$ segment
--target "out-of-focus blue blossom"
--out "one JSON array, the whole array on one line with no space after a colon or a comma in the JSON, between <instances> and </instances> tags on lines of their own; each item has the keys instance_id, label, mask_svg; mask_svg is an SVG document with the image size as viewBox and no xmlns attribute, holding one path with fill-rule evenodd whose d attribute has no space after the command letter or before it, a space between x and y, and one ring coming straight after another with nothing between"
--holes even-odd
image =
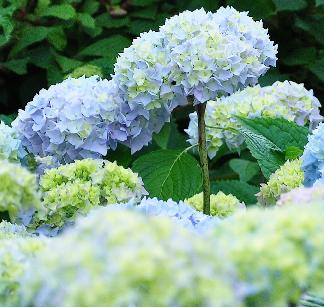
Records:
<instances>
[{"instance_id":1,"label":"out-of-focus blue blossom","mask_svg":"<svg viewBox=\"0 0 324 307\"><path fill-rule=\"evenodd\" d=\"M302 169L304 172L304 185L307 187L311 187L315 182L315 181L319 179L318 185L322 180L324 173L324 125L323 123L318 126L318 128L314 130L312 135L310 135L308 139L308 143L305 148L302 158Z\"/></svg>"},{"instance_id":2,"label":"out-of-focus blue blossom","mask_svg":"<svg viewBox=\"0 0 324 307\"><path fill-rule=\"evenodd\" d=\"M313 90L307 90L304 85L289 81L279 82L279 81L270 86L262 87L258 86L250 87L226 97L222 97L215 100L208 101L206 111L205 119L207 127L206 132L207 145L210 158L214 157L222 144L225 142L230 149L235 150L243 143L244 139L237 129L241 126L236 116L249 118L270 117L276 118L281 117L294 122L300 125L305 125L309 124L310 129L314 129L323 118L320 114L319 109L321 105L317 98L313 94ZM190 138L189 143L194 144L198 143L198 126L196 113L191 113L189 126L186 131Z\"/></svg>"},{"instance_id":3,"label":"out-of-focus blue blossom","mask_svg":"<svg viewBox=\"0 0 324 307\"><path fill-rule=\"evenodd\" d=\"M17 131L22 141L22 145L26 148L28 152L40 157L51 156L59 162L65 164L78 159L89 158L99 158L106 155L109 148L115 149L118 140L125 140L125 136L120 132L115 131L113 123L122 101L120 97L116 94L116 90L112 81L98 79L98 77L94 76L89 78L82 77L78 79L69 78L61 83L51 86L48 90L42 89L26 107L24 111L20 110L17 119L13 122L13 126Z\"/></svg>"},{"instance_id":4,"label":"out-of-focus blue blossom","mask_svg":"<svg viewBox=\"0 0 324 307\"><path fill-rule=\"evenodd\" d=\"M176 222L176 223L193 230L200 230L200 228L207 228L208 224L210 223L214 225L219 222L220 222L220 218L213 217L206 215L201 212L196 210L189 205L181 201L180 202L176 202L170 199L166 201L160 200L156 198L143 198L140 202L136 202L132 201L124 205L117 205L121 208L126 208L141 212L148 216L165 216L170 218Z\"/></svg>"},{"instance_id":5,"label":"out-of-focus blue blossom","mask_svg":"<svg viewBox=\"0 0 324 307\"><path fill-rule=\"evenodd\" d=\"M17 162L21 158L24 156L24 152L22 148L20 139L19 139L15 130L15 129L9 126L2 122L0 122L0 160L7 160L11 162Z\"/></svg>"},{"instance_id":6,"label":"out-of-focus blue blossom","mask_svg":"<svg viewBox=\"0 0 324 307\"><path fill-rule=\"evenodd\" d=\"M255 21L245 12L239 12L230 7L219 9L216 13L206 12L202 9L191 12L186 11L167 20L160 30L165 39L165 45L171 55L172 61L176 64L172 66L171 78L175 84L183 87L186 96L192 95L195 99L194 103L202 103L219 96L228 95L238 90L257 83L259 77L265 73L271 66L275 66L276 60L277 47L269 38L268 31L264 29L261 21Z\"/></svg>"}]
</instances>

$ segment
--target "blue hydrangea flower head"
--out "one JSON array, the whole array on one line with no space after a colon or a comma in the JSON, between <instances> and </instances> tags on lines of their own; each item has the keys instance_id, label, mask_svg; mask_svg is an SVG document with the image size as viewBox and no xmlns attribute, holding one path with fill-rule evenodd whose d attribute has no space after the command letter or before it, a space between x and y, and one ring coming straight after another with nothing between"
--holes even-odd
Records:
<instances>
[{"instance_id":1,"label":"blue hydrangea flower head","mask_svg":"<svg viewBox=\"0 0 324 307\"><path fill-rule=\"evenodd\" d=\"M17 119L13 122L13 126L17 131L22 141L22 145L26 148L29 153L41 157L50 156L54 157L57 161L64 164L78 159L89 158L99 158L106 155L108 150L116 148L118 138L124 138L120 134L115 131L112 124L114 121L119 108L122 102L120 97L116 94L116 90L112 81L102 80L95 76L88 78L82 77L77 79L69 78L58 84L50 86L47 90L43 89L36 95L32 101L27 104L25 110L20 110Z\"/></svg>"},{"instance_id":2,"label":"blue hydrangea flower head","mask_svg":"<svg viewBox=\"0 0 324 307\"><path fill-rule=\"evenodd\" d=\"M309 136L307 145L305 147L304 152L302 158L302 168L304 172L304 184L306 187L310 187L314 184L316 180L323 178L324 172L324 123L321 123L318 128L314 130L312 134Z\"/></svg>"},{"instance_id":3,"label":"blue hydrangea flower head","mask_svg":"<svg viewBox=\"0 0 324 307\"><path fill-rule=\"evenodd\" d=\"M202 9L191 12L187 11L167 19L165 23L160 29L165 38L165 45L171 55L172 60L175 64L172 70L171 78L178 85L182 86L186 96L192 95L195 99L194 103L202 103L220 96L228 95L238 90L257 83L259 77L265 73L270 67L275 65L277 48L270 39L267 30L263 28L262 22L253 20L246 12L238 12L234 8L228 7L219 9L216 13L206 12Z\"/></svg>"}]
</instances>

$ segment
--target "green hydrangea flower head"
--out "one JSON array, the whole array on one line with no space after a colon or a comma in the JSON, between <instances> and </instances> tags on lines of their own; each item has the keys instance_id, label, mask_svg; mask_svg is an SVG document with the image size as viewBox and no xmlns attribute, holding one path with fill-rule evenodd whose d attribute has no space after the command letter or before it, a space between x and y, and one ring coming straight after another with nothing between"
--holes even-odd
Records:
<instances>
[{"instance_id":1,"label":"green hydrangea flower head","mask_svg":"<svg viewBox=\"0 0 324 307\"><path fill-rule=\"evenodd\" d=\"M145 307L156 306L241 306L239 298L234 295L231 285L232 280L230 274L222 275L223 269L227 267L226 263L216 260L219 251L215 249L209 250L198 235L173 222L167 217L150 217L124 209L119 209L113 206L109 206L95 209L87 216L78 221L76 226L50 242L27 272L22 280L22 297L24 304L34 306L58 306L62 307L79 306L94 306L98 307L113 306L141 306Z\"/></svg>"},{"instance_id":2,"label":"green hydrangea flower head","mask_svg":"<svg viewBox=\"0 0 324 307\"><path fill-rule=\"evenodd\" d=\"M44 238L22 238L14 238L1 240L0 257L0 285L1 283L0 292L0 305L3 307L13 307L20 306L19 301L20 280L26 269L33 260L36 254L44 247L45 243Z\"/></svg>"},{"instance_id":3,"label":"green hydrangea flower head","mask_svg":"<svg viewBox=\"0 0 324 307\"><path fill-rule=\"evenodd\" d=\"M44 216L43 212L36 217L37 223L45 223L54 226L63 226L67 220L73 221L77 214L86 214L94 207L101 205L120 203L125 203L131 200L139 200L146 192L143 187L143 183L141 179L137 174L114 163L102 160L84 159L72 163L48 170L45 173L40 179L40 188L43 193L43 205L46 211Z\"/></svg>"},{"instance_id":4,"label":"green hydrangea flower head","mask_svg":"<svg viewBox=\"0 0 324 307\"><path fill-rule=\"evenodd\" d=\"M8 239L21 238L30 237L33 235L29 233L25 227L26 226L21 225L13 224L9 222L3 220L0 224L0 240Z\"/></svg>"},{"instance_id":5,"label":"green hydrangea flower head","mask_svg":"<svg viewBox=\"0 0 324 307\"><path fill-rule=\"evenodd\" d=\"M21 142L18 137L14 128L11 127L0 121L0 160L8 160L12 162L16 162L19 161L19 156L21 149Z\"/></svg>"},{"instance_id":6,"label":"green hydrangea flower head","mask_svg":"<svg viewBox=\"0 0 324 307\"><path fill-rule=\"evenodd\" d=\"M324 238L323 234L324 228L323 218L324 206L317 205L309 207L303 206L297 208L293 206L263 208L258 207L250 208L244 213L238 213L230 217L217 226L211 234L217 241L218 246L212 247L224 251L223 258L227 261L233 262L240 280L246 285L246 297L244 306L260 306L264 307L287 306L291 303L296 303L305 290L315 290L323 287L324 275Z\"/></svg>"},{"instance_id":7,"label":"green hydrangea flower head","mask_svg":"<svg viewBox=\"0 0 324 307\"><path fill-rule=\"evenodd\" d=\"M287 161L275 172L271 176L266 184L261 184L260 192L257 194L258 202L263 205L267 206L270 205L274 205L279 198L281 194L288 192L294 189L303 185L304 178L304 174L301 168L301 159L295 159L297 160Z\"/></svg>"},{"instance_id":8,"label":"green hydrangea flower head","mask_svg":"<svg viewBox=\"0 0 324 307\"><path fill-rule=\"evenodd\" d=\"M19 213L32 208L40 208L40 199L39 194L37 191L36 179L35 175L31 173L26 169L17 164L14 164L7 161L0 161L0 211L8 211L11 220L15 221Z\"/></svg>"},{"instance_id":9,"label":"green hydrangea flower head","mask_svg":"<svg viewBox=\"0 0 324 307\"><path fill-rule=\"evenodd\" d=\"M224 218L234 213L235 211L244 209L246 208L244 203L240 202L241 201L231 194L226 195L221 190L216 194L210 194L210 212L212 216L216 216L222 218ZM188 199L184 200L184 202L190 205L199 211L203 211L203 192L195 195Z\"/></svg>"},{"instance_id":10,"label":"green hydrangea flower head","mask_svg":"<svg viewBox=\"0 0 324 307\"><path fill-rule=\"evenodd\" d=\"M101 68L95 65L87 64L73 70L73 71L65 77L68 78L68 77L75 78L79 78L83 76L87 77L96 76L103 78L104 76Z\"/></svg>"}]
</instances>

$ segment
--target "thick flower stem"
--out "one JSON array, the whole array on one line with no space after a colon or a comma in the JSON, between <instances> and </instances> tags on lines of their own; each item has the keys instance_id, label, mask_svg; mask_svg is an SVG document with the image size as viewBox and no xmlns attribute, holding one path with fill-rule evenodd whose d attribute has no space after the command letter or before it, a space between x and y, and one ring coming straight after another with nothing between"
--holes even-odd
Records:
<instances>
[{"instance_id":1,"label":"thick flower stem","mask_svg":"<svg viewBox=\"0 0 324 307\"><path fill-rule=\"evenodd\" d=\"M196 109L198 120L198 135L199 137L198 144L200 159L200 163L202 168L203 176L203 213L210 215L210 182L209 178L208 159L207 152L206 137L205 114L206 107L206 103L200 103L196 105Z\"/></svg>"}]
</instances>

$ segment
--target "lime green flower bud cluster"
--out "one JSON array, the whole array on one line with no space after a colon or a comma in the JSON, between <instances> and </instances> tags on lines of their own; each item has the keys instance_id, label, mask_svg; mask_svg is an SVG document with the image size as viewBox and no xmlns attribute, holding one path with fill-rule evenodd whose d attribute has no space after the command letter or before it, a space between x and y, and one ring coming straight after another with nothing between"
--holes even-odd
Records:
<instances>
[{"instance_id":1,"label":"lime green flower bud cluster","mask_svg":"<svg viewBox=\"0 0 324 307\"><path fill-rule=\"evenodd\" d=\"M67 220L73 221L77 214L86 214L95 206L127 202L131 200L139 200L145 192L141 178L137 174L114 163L102 160L84 159L46 171L40 180L40 188L43 193L43 205L46 211L45 214L41 213L36 217L37 223L44 223L53 226L63 226Z\"/></svg>"},{"instance_id":2,"label":"lime green flower bud cluster","mask_svg":"<svg viewBox=\"0 0 324 307\"><path fill-rule=\"evenodd\" d=\"M281 194L288 192L294 189L303 185L304 178L304 174L301 168L301 159L291 161L287 161L275 172L271 175L267 184L261 184L260 192L256 195L260 204L267 206L268 205L274 205L279 198Z\"/></svg>"},{"instance_id":3,"label":"lime green flower bud cluster","mask_svg":"<svg viewBox=\"0 0 324 307\"><path fill-rule=\"evenodd\" d=\"M218 248L224 252L223 258L234 263L239 278L245 285L246 297L244 306L260 306L264 307L281 306L288 306L288 302L296 303L303 291L310 289L316 291L319 286L323 289L324 275L324 239L323 235L324 227L323 220L324 206L298 207L298 211L293 205L280 208L274 207L266 209L260 208L249 209L246 213L236 214L222 222L211 235L218 240L218 246L212 248Z\"/></svg>"},{"instance_id":4,"label":"lime green flower bud cluster","mask_svg":"<svg viewBox=\"0 0 324 307\"><path fill-rule=\"evenodd\" d=\"M322 118L319 113L320 104L317 98L313 94L312 90L306 90L303 84L298 84L291 81L278 82L270 86L264 87L256 86L247 88L237 92L227 97L222 97L214 101L208 101L205 119L207 127L206 136L208 148L208 153L211 159L215 156L221 145L225 142L230 149L236 149L243 143L244 139L237 130L239 124L236 116L248 118L271 117L282 117L290 121L294 121L299 125L304 125L309 123L311 128L315 128L318 123ZM197 130L197 116L193 112L190 116L190 124L186 131L190 138L189 143L196 144L198 139Z\"/></svg>"},{"instance_id":5,"label":"lime green flower bud cluster","mask_svg":"<svg viewBox=\"0 0 324 307\"><path fill-rule=\"evenodd\" d=\"M278 202L277 201L277 206L295 205L302 206L311 206L315 204L319 204L324 205L324 186L320 185L319 186L315 186L310 188L303 187L297 188L291 191L280 196L280 198Z\"/></svg>"},{"instance_id":6,"label":"lime green flower bud cluster","mask_svg":"<svg viewBox=\"0 0 324 307\"><path fill-rule=\"evenodd\" d=\"M19 297L20 279L29 265L32 261L37 253L44 247L44 239L36 238L26 238L12 237L14 238L1 240L0 257L0 285L1 283L0 292L0 305L3 307L13 307L20 306L19 301Z\"/></svg>"},{"instance_id":7,"label":"lime green flower bud cluster","mask_svg":"<svg viewBox=\"0 0 324 307\"><path fill-rule=\"evenodd\" d=\"M17 215L23 211L33 208L40 208L40 199L39 195L37 191L36 179L35 175L31 173L26 169L17 164L10 163L7 161L0 161L0 211L4 211L8 212L10 217L12 221L16 221Z\"/></svg>"},{"instance_id":8,"label":"lime green flower bud cluster","mask_svg":"<svg viewBox=\"0 0 324 307\"><path fill-rule=\"evenodd\" d=\"M94 210L86 217L77 223L76 227L49 242L48 246L40 253L38 258L25 275L21 289L24 304L34 306L58 306L62 307L79 306L94 306L98 307L113 306L234 306L240 306L240 301L233 293L231 276L220 273L227 267L226 263L215 261L218 250L209 248L199 236L184 228L166 217L147 217L142 214L120 209L111 206Z\"/></svg>"},{"instance_id":9,"label":"lime green flower bud cluster","mask_svg":"<svg viewBox=\"0 0 324 307\"><path fill-rule=\"evenodd\" d=\"M227 195L220 191L216 194L210 195L210 212L212 216L216 216L222 218L226 217L234 213L235 211L245 209L245 204L240 202L236 197L231 194ZM190 205L199 211L203 211L203 192L195 195L188 199L184 200L184 202Z\"/></svg>"},{"instance_id":10,"label":"lime green flower bud cluster","mask_svg":"<svg viewBox=\"0 0 324 307\"><path fill-rule=\"evenodd\" d=\"M88 64L87 64L73 70L73 71L65 77L68 78L68 77L75 78L79 78L84 76L86 77L97 76L103 78L103 73L100 67L94 65Z\"/></svg>"}]
</instances>

